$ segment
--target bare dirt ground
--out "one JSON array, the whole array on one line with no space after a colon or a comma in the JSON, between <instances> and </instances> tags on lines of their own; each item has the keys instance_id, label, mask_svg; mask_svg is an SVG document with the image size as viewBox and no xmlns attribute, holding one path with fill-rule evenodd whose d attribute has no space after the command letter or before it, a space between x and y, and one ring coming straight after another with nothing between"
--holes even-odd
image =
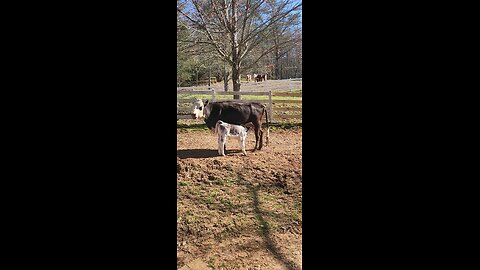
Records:
<instances>
[{"instance_id":1,"label":"bare dirt ground","mask_svg":"<svg viewBox=\"0 0 480 270\"><path fill-rule=\"evenodd\" d=\"M216 135L207 130L189 130L177 129L177 268L186 269L302 269L302 128L270 130L270 144L255 152L251 151L255 143L254 133L248 134L247 149L247 156L242 156L237 138L227 139L227 157L218 156Z\"/></svg>"}]
</instances>

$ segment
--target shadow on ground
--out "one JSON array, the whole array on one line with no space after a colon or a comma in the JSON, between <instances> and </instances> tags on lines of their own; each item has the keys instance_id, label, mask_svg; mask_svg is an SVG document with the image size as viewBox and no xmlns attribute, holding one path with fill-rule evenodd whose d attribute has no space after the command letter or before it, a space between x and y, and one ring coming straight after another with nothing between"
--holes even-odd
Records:
<instances>
[{"instance_id":1,"label":"shadow on ground","mask_svg":"<svg viewBox=\"0 0 480 270\"><path fill-rule=\"evenodd\" d=\"M287 258L280 250L275 244L271 236L270 227L263 217L264 215L260 209L260 205L258 195L259 186L253 187L255 188L250 188L253 195L253 205L257 219L260 221L261 227L262 235L265 241L265 246L279 262L280 262L289 270L294 270L301 269L299 265L298 265L293 261Z\"/></svg>"},{"instance_id":2,"label":"shadow on ground","mask_svg":"<svg viewBox=\"0 0 480 270\"><path fill-rule=\"evenodd\" d=\"M180 149L182 150L177 150L177 157L182 158L180 159L191 158L206 158L215 157L219 156L217 150L207 149Z\"/></svg>"},{"instance_id":3,"label":"shadow on ground","mask_svg":"<svg viewBox=\"0 0 480 270\"><path fill-rule=\"evenodd\" d=\"M177 129L194 130L203 130L208 131L209 129L207 128L205 123L177 123ZM278 123L269 123L270 128L287 129L291 129L302 128L302 123L295 123L282 122ZM265 128L267 124L263 123L262 122L262 127Z\"/></svg>"},{"instance_id":4,"label":"shadow on ground","mask_svg":"<svg viewBox=\"0 0 480 270\"><path fill-rule=\"evenodd\" d=\"M180 159L191 158L204 158L219 157L218 150L206 149L184 149L182 150L177 150L177 155ZM243 156L242 150L238 150L234 149L230 150L226 149L225 154L228 156L238 155ZM252 150L246 149L246 152L253 152Z\"/></svg>"}]
</instances>

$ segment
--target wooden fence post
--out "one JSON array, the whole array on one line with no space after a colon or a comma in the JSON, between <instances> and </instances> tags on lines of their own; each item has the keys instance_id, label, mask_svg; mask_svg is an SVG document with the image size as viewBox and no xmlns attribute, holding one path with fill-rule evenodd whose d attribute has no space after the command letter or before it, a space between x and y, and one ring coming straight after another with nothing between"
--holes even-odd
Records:
<instances>
[{"instance_id":1,"label":"wooden fence post","mask_svg":"<svg viewBox=\"0 0 480 270\"><path fill-rule=\"evenodd\" d=\"M272 116L273 109L272 96L272 92L270 89L269 94L269 121L272 122L272 117L273 115Z\"/></svg>"},{"instance_id":2,"label":"wooden fence post","mask_svg":"<svg viewBox=\"0 0 480 270\"><path fill-rule=\"evenodd\" d=\"M216 94L214 89L212 89L212 102L215 102L216 100Z\"/></svg>"}]
</instances>

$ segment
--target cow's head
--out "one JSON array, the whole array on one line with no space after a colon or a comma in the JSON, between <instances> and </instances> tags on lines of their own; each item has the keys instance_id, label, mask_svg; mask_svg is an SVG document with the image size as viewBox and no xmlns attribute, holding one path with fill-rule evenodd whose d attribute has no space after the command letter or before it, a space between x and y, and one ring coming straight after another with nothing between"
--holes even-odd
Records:
<instances>
[{"instance_id":1,"label":"cow's head","mask_svg":"<svg viewBox=\"0 0 480 270\"><path fill-rule=\"evenodd\" d=\"M207 126L207 128L212 129L214 128L216 123L219 119L219 117L221 113L221 109L219 104L214 102L212 103L207 101L205 102L204 113L204 120Z\"/></svg>"},{"instance_id":2,"label":"cow's head","mask_svg":"<svg viewBox=\"0 0 480 270\"><path fill-rule=\"evenodd\" d=\"M197 99L193 102L192 106L193 114L195 115L195 119L203 118L204 116L204 104L202 100L201 99Z\"/></svg>"},{"instance_id":3,"label":"cow's head","mask_svg":"<svg viewBox=\"0 0 480 270\"><path fill-rule=\"evenodd\" d=\"M210 104L208 100L205 100L204 105L203 114L205 119L209 118L209 117L211 110L211 102Z\"/></svg>"}]
</instances>

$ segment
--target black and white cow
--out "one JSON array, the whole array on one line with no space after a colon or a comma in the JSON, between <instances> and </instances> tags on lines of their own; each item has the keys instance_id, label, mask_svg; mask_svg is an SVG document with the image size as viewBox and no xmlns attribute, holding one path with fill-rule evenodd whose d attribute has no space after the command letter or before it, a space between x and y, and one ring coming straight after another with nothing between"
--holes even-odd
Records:
<instances>
[{"instance_id":1,"label":"black and white cow","mask_svg":"<svg viewBox=\"0 0 480 270\"><path fill-rule=\"evenodd\" d=\"M269 139L269 128L267 108L262 104L255 102L241 102L229 101L209 102L206 100L204 108L204 120L208 128L213 129L218 121L220 120L227 123L235 125L244 125L250 122L253 124L256 142L253 151L262 149L263 143L263 132L261 129L261 122L263 115L265 115L267 127L266 144L267 146Z\"/></svg>"},{"instance_id":2,"label":"black and white cow","mask_svg":"<svg viewBox=\"0 0 480 270\"><path fill-rule=\"evenodd\" d=\"M192 106L191 108L195 117L195 119L203 118L204 117L203 110L204 104L202 100L197 98L192 104Z\"/></svg>"},{"instance_id":3,"label":"black and white cow","mask_svg":"<svg viewBox=\"0 0 480 270\"><path fill-rule=\"evenodd\" d=\"M194 119L200 119L204 117L203 113L204 111L204 104L202 100L197 98L191 103L190 107L182 106L181 108L178 101L177 102L177 115L182 115L188 116ZM177 116L177 120L179 119Z\"/></svg>"}]
</instances>

